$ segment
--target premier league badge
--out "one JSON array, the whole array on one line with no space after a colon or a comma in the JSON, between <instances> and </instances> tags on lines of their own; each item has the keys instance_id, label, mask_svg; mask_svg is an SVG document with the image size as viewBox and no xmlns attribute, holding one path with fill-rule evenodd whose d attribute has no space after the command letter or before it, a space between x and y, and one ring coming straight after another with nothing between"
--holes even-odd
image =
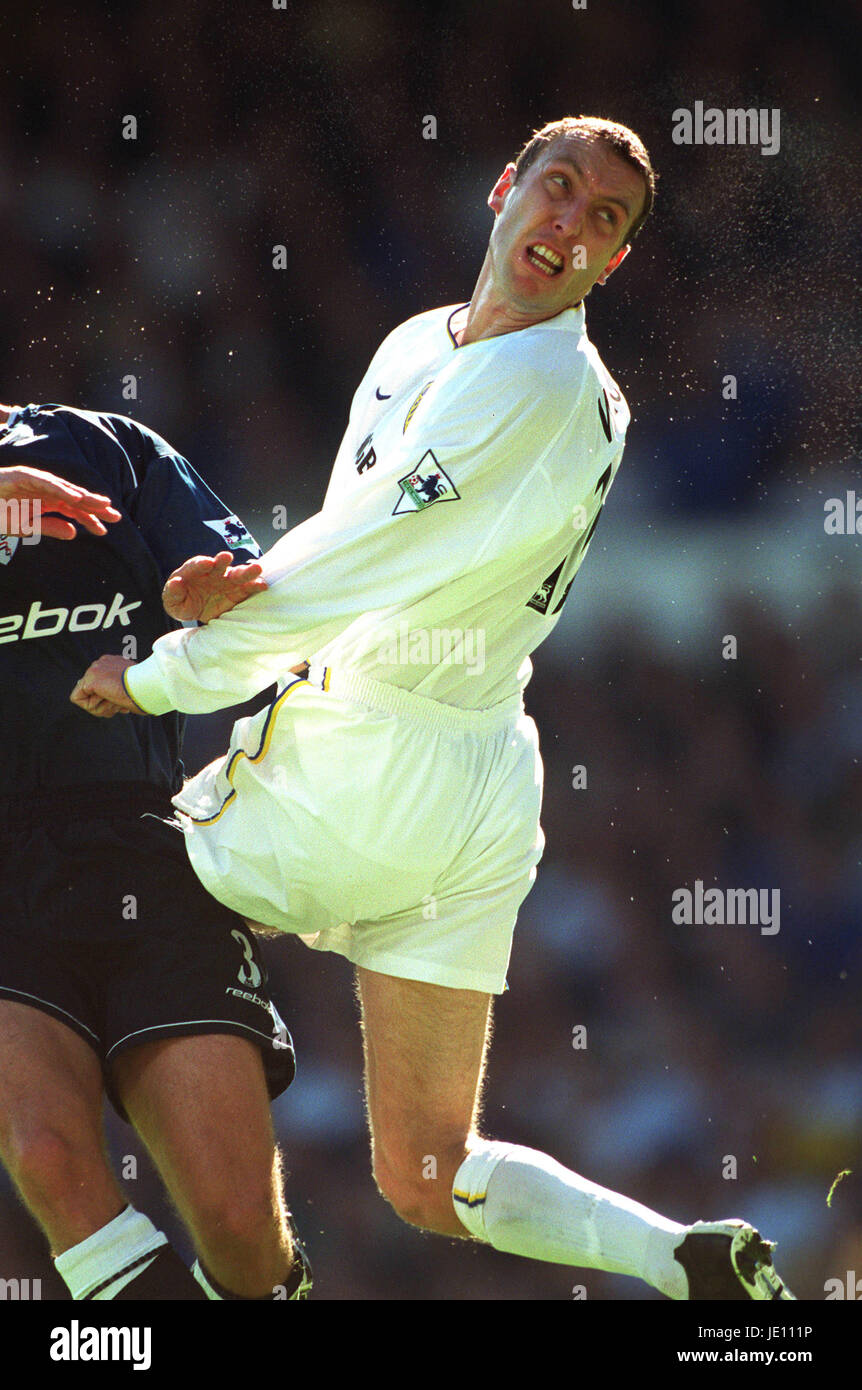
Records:
<instances>
[{"instance_id":1,"label":"premier league badge","mask_svg":"<svg viewBox=\"0 0 862 1390\"><path fill-rule=\"evenodd\" d=\"M11 537L4 535L0 535L0 564L4 565L8 565L18 546L20 537L16 536Z\"/></svg>"},{"instance_id":2,"label":"premier league badge","mask_svg":"<svg viewBox=\"0 0 862 1390\"><path fill-rule=\"evenodd\" d=\"M393 515L424 509L436 502L447 500L458 500L460 496L452 481L437 461L432 451L428 450L415 469L399 481L401 495L393 511Z\"/></svg>"},{"instance_id":3,"label":"premier league badge","mask_svg":"<svg viewBox=\"0 0 862 1390\"><path fill-rule=\"evenodd\" d=\"M261 555L260 548L238 517L234 515L229 517L216 520L207 520L203 522L225 540L226 548L232 551L240 548L249 550L252 554Z\"/></svg>"}]
</instances>

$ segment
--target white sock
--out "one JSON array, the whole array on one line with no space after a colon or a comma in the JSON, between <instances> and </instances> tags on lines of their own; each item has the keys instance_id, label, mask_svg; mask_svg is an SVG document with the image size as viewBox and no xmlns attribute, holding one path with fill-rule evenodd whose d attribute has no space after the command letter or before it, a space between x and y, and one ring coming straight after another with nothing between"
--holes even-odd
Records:
<instances>
[{"instance_id":1,"label":"white sock","mask_svg":"<svg viewBox=\"0 0 862 1390\"><path fill-rule=\"evenodd\" d=\"M528 1148L496 1141L478 1140L458 1170L453 1189L453 1203L458 1216L471 1235L497 1249L544 1261L632 1275L640 1278L672 1299L683 1300L688 1296L687 1276L672 1252L688 1228L671 1221L628 1198L604 1189L568 1170L549 1156Z\"/></svg>"},{"instance_id":2,"label":"white sock","mask_svg":"<svg viewBox=\"0 0 862 1390\"><path fill-rule=\"evenodd\" d=\"M123 1212L92 1235L55 1258L54 1263L75 1300L108 1301L114 1299L123 1287L140 1274L152 1261L161 1247L168 1244L167 1237L157 1229L145 1215L128 1206Z\"/></svg>"}]
</instances>

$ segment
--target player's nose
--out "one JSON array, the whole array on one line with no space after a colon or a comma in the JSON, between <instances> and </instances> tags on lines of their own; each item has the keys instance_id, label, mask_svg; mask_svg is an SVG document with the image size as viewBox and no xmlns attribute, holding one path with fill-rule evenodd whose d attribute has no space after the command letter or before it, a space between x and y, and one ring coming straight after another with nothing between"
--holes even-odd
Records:
<instances>
[{"instance_id":1,"label":"player's nose","mask_svg":"<svg viewBox=\"0 0 862 1390\"><path fill-rule=\"evenodd\" d=\"M554 224L561 235L576 238L580 236L585 220L587 205L586 198L577 196L572 198L563 206L558 209Z\"/></svg>"}]
</instances>

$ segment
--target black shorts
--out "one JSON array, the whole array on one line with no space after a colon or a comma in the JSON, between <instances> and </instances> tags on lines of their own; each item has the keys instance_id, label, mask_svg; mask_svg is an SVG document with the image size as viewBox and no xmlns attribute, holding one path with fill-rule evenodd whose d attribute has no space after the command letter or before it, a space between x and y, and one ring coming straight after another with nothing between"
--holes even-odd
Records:
<instances>
[{"instance_id":1,"label":"black shorts","mask_svg":"<svg viewBox=\"0 0 862 1390\"><path fill-rule=\"evenodd\" d=\"M281 1094L294 1079L295 1063L292 1040L267 992L267 972L255 940L242 918L213 899L199 882L187 858L182 830L167 821L173 812L167 795L154 789L103 784L66 790L49 798L18 805L0 803L0 883L0 996L43 1010L73 1029L93 1047L103 1063L106 1091L119 1116L127 1118L112 1079L111 1061L122 1051L157 1039L212 1033L246 1036L260 1048L271 1098Z\"/></svg>"}]
</instances>

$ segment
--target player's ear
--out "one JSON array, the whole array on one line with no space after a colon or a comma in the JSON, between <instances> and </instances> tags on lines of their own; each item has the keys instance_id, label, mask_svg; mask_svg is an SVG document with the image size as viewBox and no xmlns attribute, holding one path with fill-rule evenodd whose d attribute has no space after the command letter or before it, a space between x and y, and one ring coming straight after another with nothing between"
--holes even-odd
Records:
<instances>
[{"instance_id":1,"label":"player's ear","mask_svg":"<svg viewBox=\"0 0 862 1390\"><path fill-rule=\"evenodd\" d=\"M607 279L626 257L631 249L631 244L626 244L618 250L608 263L604 270L597 279L596 283L601 286L604 285Z\"/></svg>"},{"instance_id":2,"label":"player's ear","mask_svg":"<svg viewBox=\"0 0 862 1390\"><path fill-rule=\"evenodd\" d=\"M489 207L498 215L501 211L507 196L514 182L514 177L516 168L515 164L510 162L498 179L487 201Z\"/></svg>"}]
</instances>

